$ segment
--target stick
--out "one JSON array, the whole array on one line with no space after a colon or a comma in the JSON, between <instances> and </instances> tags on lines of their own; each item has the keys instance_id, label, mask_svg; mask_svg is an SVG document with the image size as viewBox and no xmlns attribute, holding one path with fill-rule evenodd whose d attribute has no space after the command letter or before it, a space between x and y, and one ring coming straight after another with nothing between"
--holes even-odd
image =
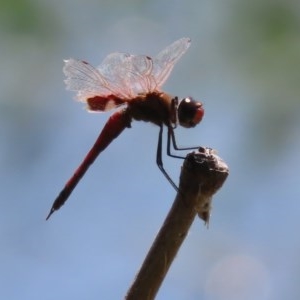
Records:
<instances>
[{"instance_id":1,"label":"stick","mask_svg":"<svg viewBox=\"0 0 300 300\"><path fill-rule=\"evenodd\" d=\"M172 207L169 213L143 263L141 268L127 294L125 300L131 300L142 299L153 300L166 275L169 268L186 236L191 225L197 214L208 225L210 215L212 195L222 186L228 175L228 167L215 153L215 151L209 148L199 148L198 152L189 153L185 159L181 172L180 178L179 191Z\"/></svg>"}]
</instances>

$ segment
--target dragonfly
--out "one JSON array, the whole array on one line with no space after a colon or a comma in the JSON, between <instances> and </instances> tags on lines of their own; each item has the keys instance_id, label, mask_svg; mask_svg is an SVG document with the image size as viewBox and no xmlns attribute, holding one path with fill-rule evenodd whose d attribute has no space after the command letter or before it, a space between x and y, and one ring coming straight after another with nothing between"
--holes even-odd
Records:
<instances>
[{"instance_id":1,"label":"dragonfly","mask_svg":"<svg viewBox=\"0 0 300 300\"><path fill-rule=\"evenodd\" d=\"M178 148L173 130L179 125L188 128L194 127L202 120L204 113L203 104L191 97L187 97L180 100L176 97L164 92L161 88L166 81L175 65L190 46L191 42L190 38L181 38L170 45L153 58L146 55L135 55L117 52L109 54L97 68L85 61L71 58L65 61L63 71L66 77L65 81L67 89L76 92L76 99L86 104L87 110L91 112L104 112L119 108L110 117L100 133L96 141L82 162L73 175L67 182L55 200L48 215L46 220L65 203L78 183L101 152L126 128L130 128L133 120L149 122L159 126L156 160L157 166L177 192L178 188L164 168L162 157L162 148L163 128L167 127L167 155L176 158L185 158L171 153L171 147L175 150L184 150L195 149L200 147Z\"/></svg>"}]
</instances>

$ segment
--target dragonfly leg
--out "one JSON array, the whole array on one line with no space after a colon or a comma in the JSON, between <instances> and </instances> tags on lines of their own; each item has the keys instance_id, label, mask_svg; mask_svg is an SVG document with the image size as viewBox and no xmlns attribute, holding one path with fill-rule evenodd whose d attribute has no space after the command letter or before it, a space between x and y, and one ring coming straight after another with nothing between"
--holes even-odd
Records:
<instances>
[{"instance_id":1,"label":"dragonfly leg","mask_svg":"<svg viewBox=\"0 0 300 300\"><path fill-rule=\"evenodd\" d=\"M165 170L163 166L162 157L162 140L163 128L163 124L161 124L160 127L158 140L157 151L156 160L157 166L158 166L160 170L166 178L174 188L178 193L178 188L177 186L170 177Z\"/></svg>"},{"instance_id":2,"label":"dragonfly leg","mask_svg":"<svg viewBox=\"0 0 300 300\"><path fill-rule=\"evenodd\" d=\"M171 144L172 142L173 149L177 151L192 150L199 149L199 146L195 147L186 147L180 148L178 147L176 142L174 130L172 127L173 126L168 126L167 146L167 155L171 157L185 159L185 157L177 155L172 154L171 151Z\"/></svg>"}]
</instances>

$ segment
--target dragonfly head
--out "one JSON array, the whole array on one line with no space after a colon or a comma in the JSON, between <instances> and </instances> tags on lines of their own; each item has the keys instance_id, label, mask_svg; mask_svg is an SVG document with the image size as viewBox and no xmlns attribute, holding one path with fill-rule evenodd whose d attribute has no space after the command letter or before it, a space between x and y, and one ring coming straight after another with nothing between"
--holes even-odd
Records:
<instances>
[{"instance_id":1,"label":"dragonfly head","mask_svg":"<svg viewBox=\"0 0 300 300\"><path fill-rule=\"evenodd\" d=\"M202 119L204 114L204 109L202 103L198 101L195 101L192 97L188 97L181 100L178 106L178 120L180 125L187 128L195 127Z\"/></svg>"}]
</instances>

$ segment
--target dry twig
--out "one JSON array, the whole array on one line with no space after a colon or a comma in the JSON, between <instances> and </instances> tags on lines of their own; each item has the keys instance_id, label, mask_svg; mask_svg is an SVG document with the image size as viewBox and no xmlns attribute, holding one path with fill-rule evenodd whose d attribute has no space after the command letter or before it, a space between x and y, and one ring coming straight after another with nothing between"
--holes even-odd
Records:
<instances>
[{"instance_id":1,"label":"dry twig","mask_svg":"<svg viewBox=\"0 0 300 300\"><path fill-rule=\"evenodd\" d=\"M228 166L215 153L215 151L209 148L200 148L198 152L193 152L188 154L185 160L181 171L179 188L179 192L176 197L175 201L146 258L141 268L127 294L126 300L134 300L138 299L149 300L154 299L161 284L182 243L187 235L189 229L194 219L197 214L202 219L208 224L210 215L212 197L222 185L228 176Z\"/></svg>"}]
</instances>

